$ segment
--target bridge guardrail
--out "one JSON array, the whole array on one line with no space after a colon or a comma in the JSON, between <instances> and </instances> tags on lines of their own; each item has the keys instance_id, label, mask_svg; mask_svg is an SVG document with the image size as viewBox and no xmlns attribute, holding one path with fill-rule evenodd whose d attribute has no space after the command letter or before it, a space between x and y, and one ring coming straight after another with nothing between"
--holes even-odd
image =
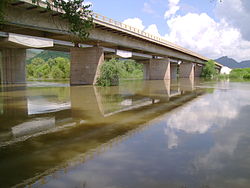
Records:
<instances>
[{"instance_id":1,"label":"bridge guardrail","mask_svg":"<svg viewBox=\"0 0 250 188\"><path fill-rule=\"evenodd\" d=\"M172 43L162 38L151 34L139 29L129 25L123 23L112 19L97 13L93 13L92 15L94 19L104 22L117 27L139 35L150 39L156 41L154 42L159 42L163 44L174 48L179 50L190 54L194 54L194 55L199 57L203 59L205 59L206 58L202 56L182 47Z\"/></svg>"}]
</instances>

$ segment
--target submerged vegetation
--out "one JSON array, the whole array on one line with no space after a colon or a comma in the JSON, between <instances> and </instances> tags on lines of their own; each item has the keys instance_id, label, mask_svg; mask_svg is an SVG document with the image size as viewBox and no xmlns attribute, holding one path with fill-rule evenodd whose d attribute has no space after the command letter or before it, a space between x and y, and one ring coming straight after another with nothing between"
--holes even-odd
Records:
<instances>
[{"instance_id":1,"label":"submerged vegetation","mask_svg":"<svg viewBox=\"0 0 250 188\"><path fill-rule=\"evenodd\" d=\"M137 63L133 60L122 60L112 59L108 61L105 61L103 65L101 66L100 75L97 79L97 85L102 86L107 86L118 85L119 83L119 79L141 79L143 76L142 64Z\"/></svg>"},{"instance_id":2,"label":"submerged vegetation","mask_svg":"<svg viewBox=\"0 0 250 188\"><path fill-rule=\"evenodd\" d=\"M213 78L218 75L218 73L215 68L215 62L212 60L210 60L206 62L205 65L202 70L201 77L208 78Z\"/></svg>"}]
</instances>

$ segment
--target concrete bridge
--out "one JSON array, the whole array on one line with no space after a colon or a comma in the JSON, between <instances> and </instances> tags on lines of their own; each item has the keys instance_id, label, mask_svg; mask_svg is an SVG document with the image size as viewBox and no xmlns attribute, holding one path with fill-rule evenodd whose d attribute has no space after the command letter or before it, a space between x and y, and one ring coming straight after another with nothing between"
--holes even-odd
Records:
<instances>
[{"instance_id":1,"label":"concrete bridge","mask_svg":"<svg viewBox=\"0 0 250 188\"><path fill-rule=\"evenodd\" d=\"M32 0L17 0L9 4L5 11L6 23L1 26L0 31L1 68L1 80L3 84L25 83L25 60L27 48L33 48L57 50L70 51L71 57L71 72L70 81L72 85L90 84L94 84L99 74L99 69L105 58L109 58L114 56L134 59L144 64L144 79L153 80L166 80L176 78L178 68L180 78L191 78L200 76L202 68L205 62L209 59L196 53L140 30L97 14L93 13L95 27L91 32L88 40L81 44L82 48L74 48L71 42L71 37L67 29L68 23L59 17L60 11L56 10L50 11L46 10L46 4L42 2L33 5ZM219 71L222 66L216 62L216 67Z\"/></svg>"}]
</instances>

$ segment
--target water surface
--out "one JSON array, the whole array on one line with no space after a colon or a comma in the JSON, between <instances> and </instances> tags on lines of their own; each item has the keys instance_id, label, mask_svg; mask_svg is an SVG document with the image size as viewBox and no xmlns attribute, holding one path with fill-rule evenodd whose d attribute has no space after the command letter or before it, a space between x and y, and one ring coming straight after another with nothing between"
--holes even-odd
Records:
<instances>
[{"instance_id":1,"label":"water surface","mask_svg":"<svg viewBox=\"0 0 250 188\"><path fill-rule=\"evenodd\" d=\"M32 82L22 86L2 86L0 96L0 187L29 187L50 187L121 188L138 187L202 188L228 188L232 187L246 188L250 187L250 126L249 118L250 112L250 83L235 83L226 81L214 82L207 82L183 79L178 81L140 81L123 82L121 86L103 88L91 86L77 86L71 87L67 84L61 83Z\"/></svg>"}]
</instances>

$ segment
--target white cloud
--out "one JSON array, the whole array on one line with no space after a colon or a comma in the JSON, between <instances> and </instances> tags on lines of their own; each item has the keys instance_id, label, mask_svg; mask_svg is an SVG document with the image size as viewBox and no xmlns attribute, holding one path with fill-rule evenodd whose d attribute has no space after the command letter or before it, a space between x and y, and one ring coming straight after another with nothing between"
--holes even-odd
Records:
<instances>
[{"instance_id":1,"label":"white cloud","mask_svg":"<svg viewBox=\"0 0 250 188\"><path fill-rule=\"evenodd\" d=\"M170 32L165 36L167 40L204 55L210 58L216 58L227 55L236 59L237 60L245 60L250 58L250 42L243 40L242 36L239 30L231 26L223 19L217 22L205 13L199 14L189 13L183 16L177 16L170 18L167 22Z\"/></svg>"},{"instance_id":2,"label":"white cloud","mask_svg":"<svg viewBox=\"0 0 250 188\"><path fill-rule=\"evenodd\" d=\"M175 13L180 9L180 5L179 7L178 4L180 0L168 0L168 5L169 9L165 12L164 16L165 18L169 18L173 15L175 15Z\"/></svg>"},{"instance_id":3,"label":"white cloud","mask_svg":"<svg viewBox=\"0 0 250 188\"><path fill-rule=\"evenodd\" d=\"M84 6L89 5L91 5L92 8L93 4L93 3L89 1L84 1L83 4Z\"/></svg>"},{"instance_id":4,"label":"white cloud","mask_svg":"<svg viewBox=\"0 0 250 188\"><path fill-rule=\"evenodd\" d=\"M222 3L217 3L217 5L215 11L218 17L224 19L230 24L239 29L244 39L250 41L250 37L249 32L250 34L250 28L249 24L250 20L250 1L248 0L228 0L224 1L220 2Z\"/></svg>"},{"instance_id":5,"label":"white cloud","mask_svg":"<svg viewBox=\"0 0 250 188\"><path fill-rule=\"evenodd\" d=\"M123 23L130 26L137 28L141 30L144 30L145 26L143 24L141 19L139 18L129 18L125 20L124 19Z\"/></svg>"},{"instance_id":6,"label":"white cloud","mask_svg":"<svg viewBox=\"0 0 250 188\"><path fill-rule=\"evenodd\" d=\"M250 28L249 24L250 18L250 1L244 0L228 0L221 3L217 3L215 12L218 16L218 21L209 16L205 13L198 14L196 13L189 13L181 16L176 13L181 8L179 5L180 0L168 0L168 10L166 11L164 16L167 21L167 25L169 28L169 32L164 37L170 41L186 48L213 59L223 56L230 56L238 61L249 60L250 58ZM125 24L135 27L139 29L160 37L161 36L159 32L156 24L149 25L146 29L141 19L137 18L129 18L124 21ZM153 13L153 11L148 3L144 3L144 12Z\"/></svg>"},{"instance_id":7,"label":"white cloud","mask_svg":"<svg viewBox=\"0 0 250 188\"><path fill-rule=\"evenodd\" d=\"M160 37L162 35L160 35L156 24L151 24L151 26L150 24L146 30L145 28L145 32L149 33L156 36Z\"/></svg>"},{"instance_id":8,"label":"white cloud","mask_svg":"<svg viewBox=\"0 0 250 188\"><path fill-rule=\"evenodd\" d=\"M161 35L160 35L156 24L153 24L149 25L145 30L145 26L143 24L142 20L139 18L129 18L125 20L124 19L123 23L139 29L151 34L155 36L161 37Z\"/></svg>"},{"instance_id":9,"label":"white cloud","mask_svg":"<svg viewBox=\"0 0 250 188\"><path fill-rule=\"evenodd\" d=\"M149 3L145 2L143 6L143 12L150 13L148 14L153 14L154 12L154 11L150 5Z\"/></svg>"}]
</instances>

